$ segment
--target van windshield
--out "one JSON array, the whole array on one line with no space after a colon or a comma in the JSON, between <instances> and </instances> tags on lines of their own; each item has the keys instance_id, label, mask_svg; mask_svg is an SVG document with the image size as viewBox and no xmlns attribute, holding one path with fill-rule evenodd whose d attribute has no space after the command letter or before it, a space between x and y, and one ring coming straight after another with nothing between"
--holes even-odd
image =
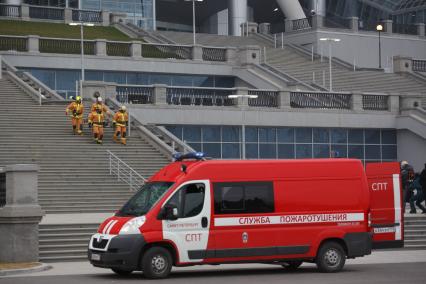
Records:
<instances>
[{"instance_id":1,"label":"van windshield","mask_svg":"<svg viewBox=\"0 0 426 284\"><path fill-rule=\"evenodd\" d=\"M115 216L141 216L147 213L161 198L173 184L172 182L152 182L144 184L138 192L117 212Z\"/></svg>"}]
</instances>

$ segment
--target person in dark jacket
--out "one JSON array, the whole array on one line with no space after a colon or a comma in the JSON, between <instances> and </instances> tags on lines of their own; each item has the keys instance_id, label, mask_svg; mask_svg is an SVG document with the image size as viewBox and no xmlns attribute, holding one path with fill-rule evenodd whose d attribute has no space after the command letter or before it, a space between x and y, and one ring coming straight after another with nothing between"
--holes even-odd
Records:
<instances>
[{"instance_id":1,"label":"person in dark jacket","mask_svg":"<svg viewBox=\"0 0 426 284\"><path fill-rule=\"evenodd\" d=\"M425 164L423 169L420 175L420 183L422 187L423 199L425 202L426 200L426 164ZM426 206L426 201L425 204Z\"/></svg>"},{"instance_id":2,"label":"person in dark jacket","mask_svg":"<svg viewBox=\"0 0 426 284\"><path fill-rule=\"evenodd\" d=\"M415 208L414 203L422 210L422 213L426 213L426 208L420 203L422 202L424 198L421 184L420 183L420 174L416 173L414 178L412 182L410 183L409 188L411 194L409 202L410 204L410 213L417 213Z\"/></svg>"},{"instance_id":3,"label":"person in dark jacket","mask_svg":"<svg viewBox=\"0 0 426 284\"><path fill-rule=\"evenodd\" d=\"M414 171L413 166L409 165L407 161L402 161L401 164L401 178L403 190L403 207L405 211L405 207L406 203L410 201L411 196L411 192L409 189L409 187L414 177ZM411 211L413 211L413 208L411 208Z\"/></svg>"}]
</instances>

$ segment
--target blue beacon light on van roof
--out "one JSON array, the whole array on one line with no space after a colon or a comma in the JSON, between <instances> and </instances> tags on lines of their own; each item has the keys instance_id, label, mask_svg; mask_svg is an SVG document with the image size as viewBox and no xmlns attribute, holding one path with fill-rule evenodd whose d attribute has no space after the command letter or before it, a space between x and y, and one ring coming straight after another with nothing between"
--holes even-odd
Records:
<instances>
[{"instance_id":1,"label":"blue beacon light on van roof","mask_svg":"<svg viewBox=\"0 0 426 284\"><path fill-rule=\"evenodd\" d=\"M201 152L192 152L184 154L185 153L178 153L180 152L173 154L173 157L175 161L181 161L189 159L201 160L205 158L205 153Z\"/></svg>"}]
</instances>

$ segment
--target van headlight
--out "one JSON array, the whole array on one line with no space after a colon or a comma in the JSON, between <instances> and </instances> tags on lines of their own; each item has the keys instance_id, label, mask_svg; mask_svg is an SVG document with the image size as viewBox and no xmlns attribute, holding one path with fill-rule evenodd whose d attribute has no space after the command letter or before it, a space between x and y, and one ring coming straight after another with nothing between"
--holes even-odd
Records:
<instances>
[{"instance_id":1,"label":"van headlight","mask_svg":"<svg viewBox=\"0 0 426 284\"><path fill-rule=\"evenodd\" d=\"M136 217L126 222L121 229L119 233L120 234L138 234L140 233L139 228L145 223L146 219L146 217L144 216L139 216L141 217Z\"/></svg>"}]
</instances>

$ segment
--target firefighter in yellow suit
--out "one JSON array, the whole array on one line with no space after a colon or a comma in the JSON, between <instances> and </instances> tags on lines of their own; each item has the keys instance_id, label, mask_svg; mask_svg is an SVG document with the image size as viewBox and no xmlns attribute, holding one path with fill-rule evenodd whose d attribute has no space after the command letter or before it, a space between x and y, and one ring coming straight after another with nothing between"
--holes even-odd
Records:
<instances>
[{"instance_id":1,"label":"firefighter in yellow suit","mask_svg":"<svg viewBox=\"0 0 426 284\"><path fill-rule=\"evenodd\" d=\"M83 134L82 130L83 120L84 107L82 103L82 100L80 96L77 96L74 102L71 103L67 106L65 114L68 115L71 111L72 125L73 129L73 133L76 134L82 135Z\"/></svg>"},{"instance_id":2,"label":"firefighter in yellow suit","mask_svg":"<svg viewBox=\"0 0 426 284\"><path fill-rule=\"evenodd\" d=\"M91 112L96 112L96 109L99 108L102 110L102 113L108 113L108 109L107 108L103 102L102 97L97 97L96 102L91 105Z\"/></svg>"},{"instance_id":3,"label":"firefighter in yellow suit","mask_svg":"<svg viewBox=\"0 0 426 284\"><path fill-rule=\"evenodd\" d=\"M104 115L101 108L97 108L89 114L88 118L89 128L93 128L92 132L93 134L94 141L99 144L103 144L104 126L104 121L105 123Z\"/></svg>"},{"instance_id":4,"label":"firefighter in yellow suit","mask_svg":"<svg viewBox=\"0 0 426 284\"><path fill-rule=\"evenodd\" d=\"M122 136L120 140L121 144L126 145L126 128L128 124L128 114L125 106L121 106L118 112L116 112L113 118L113 126L115 127L115 131L113 137L114 142L118 142L118 136Z\"/></svg>"}]
</instances>

